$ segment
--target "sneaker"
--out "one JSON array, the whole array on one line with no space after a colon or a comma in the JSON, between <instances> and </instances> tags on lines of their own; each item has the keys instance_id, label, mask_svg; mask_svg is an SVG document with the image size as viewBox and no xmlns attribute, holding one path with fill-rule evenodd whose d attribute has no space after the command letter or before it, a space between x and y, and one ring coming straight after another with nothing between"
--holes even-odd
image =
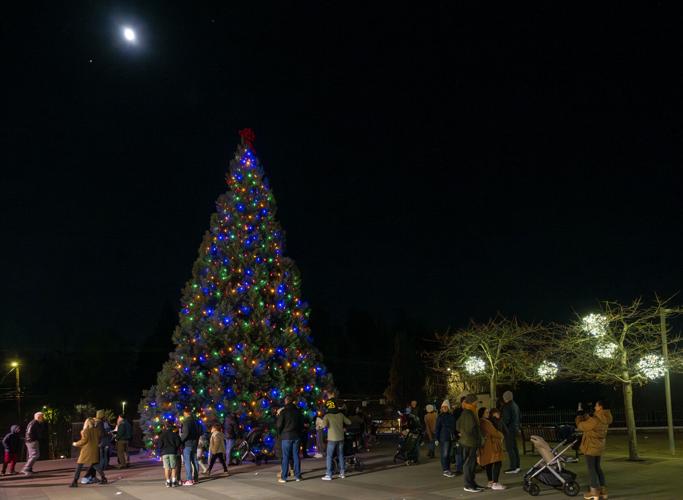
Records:
<instances>
[{"instance_id":1,"label":"sneaker","mask_svg":"<svg viewBox=\"0 0 683 500\"><path fill-rule=\"evenodd\" d=\"M106 478L102 478L100 481L100 485L101 484L103 485L108 483L107 479Z\"/></svg>"},{"instance_id":2,"label":"sneaker","mask_svg":"<svg viewBox=\"0 0 683 500\"><path fill-rule=\"evenodd\" d=\"M71 483L70 483L69 487L73 488L78 487L78 483L77 482L73 482Z\"/></svg>"},{"instance_id":3,"label":"sneaker","mask_svg":"<svg viewBox=\"0 0 683 500\"><path fill-rule=\"evenodd\" d=\"M450 478L456 476L451 471L447 470L445 471L443 471L443 476L448 477Z\"/></svg>"},{"instance_id":4,"label":"sneaker","mask_svg":"<svg viewBox=\"0 0 683 500\"><path fill-rule=\"evenodd\" d=\"M507 474L516 474L520 472L520 468L516 468L514 469L509 469L504 472Z\"/></svg>"},{"instance_id":5,"label":"sneaker","mask_svg":"<svg viewBox=\"0 0 683 500\"><path fill-rule=\"evenodd\" d=\"M165 486L168 488L172 487L171 486L171 481L167 480L166 482L165 480Z\"/></svg>"},{"instance_id":6,"label":"sneaker","mask_svg":"<svg viewBox=\"0 0 683 500\"><path fill-rule=\"evenodd\" d=\"M182 482L182 486L192 486L194 485L194 481L190 480L185 480L187 481Z\"/></svg>"},{"instance_id":7,"label":"sneaker","mask_svg":"<svg viewBox=\"0 0 683 500\"><path fill-rule=\"evenodd\" d=\"M496 484L492 481L488 481L486 488L491 489L492 489L493 484Z\"/></svg>"},{"instance_id":8,"label":"sneaker","mask_svg":"<svg viewBox=\"0 0 683 500\"><path fill-rule=\"evenodd\" d=\"M326 475L321 478L321 479L327 481L331 481L332 479L332 477L328 475Z\"/></svg>"},{"instance_id":9,"label":"sneaker","mask_svg":"<svg viewBox=\"0 0 683 500\"><path fill-rule=\"evenodd\" d=\"M506 488L506 486L496 482L491 485L491 489L494 490L505 490Z\"/></svg>"},{"instance_id":10,"label":"sneaker","mask_svg":"<svg viewBox=\"0 0 683 500\"><path fill-rule=\"evenodd\" d=\"M288 481L284 479L283 479L280 477L278 477L278 483L285 483Z\"/></svg>"},{"instance_id":11,"label":"sneaker","mask_svg":"<svg viewBox=\"0 0 683 500\"><path fill-rule=\"evenodd\" d=\"M171 487L178 487L179 485L180 484L176 481L172 481L171 483Z\"/></svg>"},{"instance_id":12,"label":"sneaker","mask_svg":"<svg viewBox=\"0 0 683 500\"><path fill-rule=\"evenodd\" d=\"M319 459L319 458L323 458L323 455L320 453L315 453L314 456L314 458Z\"/></svg>"},{"instance_id":13,"label":"sneaker","mask_svg":"<svg viewBox=\"0 0 683 500\"><path fill-rule=\"evenodd\" d=\"M340 473L338 477L341 479L344 479L345 478L345 474L344 473Z\"/></svg>"},{"instance_id":14,"label":"sneaker","mask_svg":"<svg viewBox=\"0 0 683 500\"><path fill-rule=\"evenodd\" d=\"M22 471L22 474L28 477L33 475L33 471Z\"/></svg>"},{"instance_id":15,"label":"sneaker","mask_svg":"<svg viewBox=\"0 0 683 500\"><path fill-rule=\"evenodd\" d=\"M471 492L475 493L483 491L482 489L475 487L467 487L467 486L462 489L467 492Z\"/></svg>"},{"instance_id":16,"label":"sneaker","mask_svg":"<svg viewBox=\"0 0 683 500\"><path fill-rule=\"evenodd\" d=\"M456 470L454 474L454 475L458 476L463 474L463 471L461 470Z\"/></svg>"},{"instance_id":17,"label":"sneaker","mask_svg":"<svg viewBox=\"0 0 683 500\"><path fill-rule=\"evenodd\" d=\"M297 482L299 482L303 479L300 477L296 477L295 480Z\"/></svg>"}]
</instances>

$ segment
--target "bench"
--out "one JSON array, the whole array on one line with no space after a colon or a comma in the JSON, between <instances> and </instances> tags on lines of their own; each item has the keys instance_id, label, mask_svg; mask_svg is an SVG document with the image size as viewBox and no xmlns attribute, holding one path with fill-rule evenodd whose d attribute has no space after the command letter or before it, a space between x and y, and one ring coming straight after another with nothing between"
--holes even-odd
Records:
<instances>
[{"instance_id":1,"label":"bench","mask_svg":"<svg viewBox=\"0 0 683 500\"><path fill-rule=\"evenodd\" d=\"M549 443L558 443L562 441L559 435L559 426L528 425L521 425L520 429L521 429L523 452L526 456L527 452L527 442L530 446L529 451L534 452L534 446L530 439L532 435L539 436Z\"/></svg>"}]
</instances>

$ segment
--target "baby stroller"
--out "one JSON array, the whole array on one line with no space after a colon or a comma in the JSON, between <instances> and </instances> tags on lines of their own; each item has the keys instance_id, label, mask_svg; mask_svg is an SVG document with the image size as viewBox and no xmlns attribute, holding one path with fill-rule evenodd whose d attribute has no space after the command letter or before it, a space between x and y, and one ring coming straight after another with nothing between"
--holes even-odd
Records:
<instances>
[{"instance_id":1,"label":"baby stroller","mask_svg":"<svg viewBox=\"0 0 683 500\"><path fill-rule=\"evenodd\" d=\"M355 470L359 472L363 470L363 463L357 455L361 447L362 437L360 430L356 431L348 430L344 434L344 441L343 445L345 468L346 471ZM333 466L336 473L339 473L338 455L333 456Z\"/></svg>"},{"instance_id":2,"label":"baby stroller","mask_svg":"<svg viewBox=\"0 0 683 500\"><path fill-rule=\"evenodd\" d=\"M576 480L576 474L564 467L565 460L563 454L573 446L577 440L576 438L566 439L553 449L551 449L548 443L542 438L538 436L531 436L530 438L535 448L539 453L541 458L537 463L528 470L524 477L523 489L532 496L537 496L540 492L540 488L539 483L558 489L563 490L567 496L576 496L580 491L580 486Z\"/></svg>"},{"instance_id":3,"label":"baby stroller","mask_svg":"<svg viewBox=\"0 0 683 500\"><path fill-rule=\"evenodd\" d=\"M250 459L259 464L263 458L267 463L267 456L264 449L263 440L263 430L259 427L255 427L247 434L246 438L242 439L233 449L233 455L236 459L237 465L239 465L246 460Z\"/></svg>"},{"instance_id":4,"label":"baby stroller","mask_svg":"<svg viewBox=\"0 0 683 500\"><path fill-rule=\"evenodd\" d=\"M418 429L410 431L403 437L399 440L398 448L393 460L395 464L400 460L405 462L407 466L418 462L418 453L419 445L422 439L422 431Z\"/></svg>"}]
</instances>

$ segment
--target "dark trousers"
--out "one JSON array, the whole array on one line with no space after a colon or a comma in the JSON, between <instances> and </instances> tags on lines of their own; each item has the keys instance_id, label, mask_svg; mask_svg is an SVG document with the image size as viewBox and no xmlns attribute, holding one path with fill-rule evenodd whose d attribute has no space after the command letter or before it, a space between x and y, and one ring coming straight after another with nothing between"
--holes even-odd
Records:
<instances>
[{"instance_id":1,"label":"dark trousers","mask_svg":"<svg viewBox=\"0 0 683 500\"><path fill-rule=\"evenodd\" d=\"M473 488L476 487L475 474L477 463L477 448L473 447L463 447L464 465L463 464L464 483L465 487L469 487Z\"/></svg>"},{"instance_id":2,"label":"dark trousers","mask_svg":"<svg viewBox=\"0 0 683 500\"><path fill-rule=\"evenodd\" d=\"M510 469L515 469L520 468L520 462L519 451L517 445L517 441L516 436L517 432L515 430L511 430L505 434L505 445L508 455L510 463Z\"/></svg>"},{"instance_id":3,"label":"dark trousers","mask_svg":"<svg viewBox=\"0 0 683 500\"><path fill-rule=\"evenodd\" d=\"M605 480L603 472L601 466L601 456L597 456L585 455L586 462L589 476L590 483L590 487L598 489L603 486L605 486Z\"/></svg>"},{"instance_id":4,"label":"dark trousers","mask_svg":"<svg viewBox=\"0 0 683 500\"><path fill-rule=\"evenodd\" d=\"M5 450L4 453L4 457L2 469L2 474L5 474L8 464L9 466L9 471L12 475L15 471L15 466L18 459L18 454L16 453Z\"/></svg>"},{"instance_id":5,"label":"dark trousers","mask_svg":"<svg viewBox=\"0 0 683 500\"><path fill-rule=\"evenodd\" d=\"M450 440L445 442L439 442L440 448L440 455L442 470L445 471L450 471L450 458L452 446L453 443Z\"/></svg>"},{"instance_id":6,"label":"dark trousers","mask_svg":"<svg viewBox=\"0 0 683 500\"><path fill-rule=\"evenodd\" d=\"M228 471L226 463L224 454L222 453L212 453L210 459L208 469L209 473L212 469L217 459L223 466L224 472Z\"/></svg>"},{"instance_id":7,"label":"dark trousers","mask_svg":"<svg viewBox=\"0 0 683 500\"><path fill-rule=\"evenodd\" d=\"M86 474L86 477L96 477L96 470L99 465L99 470L103 471L107 468L109 459L109 447L104 447L100 446L102 447L98 447L100 460L98 464L94 464L90 466Z\"/></svg>"},{"instance_id":8,"label":"dark trousers","mask_svg":"<svg viewBox=\"0 0 683 500\"><path fill-rule=\"evenodd\" d=\"M500 472L502 467L502 462L498 461L499 462L492 463L485 465L486 472L488 481L492 481L496 483L499 481Z\"/></svg>"},{"instance_id":9,"label":"dark trousers","mask_svg":"<svg viewBox=\"0 0 683 500\"><path fill-rule=\"evenodd\" d=\"M82 464L78 463L76 467L73 480L74 484L78 482L80 475L83 469L86 468L86 464ZM90 466L93 470L99 472L101 479L105 479L104 472L102 468L100 463L97 463ZM94 472L93 475L94 478ZM87 473L86 476L87 478Z\"/></svg>"}]
</instances>

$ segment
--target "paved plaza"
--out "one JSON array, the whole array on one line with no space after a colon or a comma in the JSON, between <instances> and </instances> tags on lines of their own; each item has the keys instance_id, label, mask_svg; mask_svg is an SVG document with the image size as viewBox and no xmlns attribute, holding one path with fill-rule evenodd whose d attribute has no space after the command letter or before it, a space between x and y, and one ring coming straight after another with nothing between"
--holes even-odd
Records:
<instances>
[{"instance_id":1,"label":"paved plaza","mask_svg":"<svg viewBox=\"0 0 683 500\"><path fill-rule=\"evenodd\" d=\"M114 469L108 470L109 485L82 485L77 489L67 488L72 476L74 460L44 461L38 463L35 476L29 479L20 476L0 477L0 500L29 499L101 499L105 498L165 500L174 499L296 499L301 500L368 499L443 500L447 498L518 499L531 499L521 486L523 474L514 476L504 475L501 481L510 488L505 491L487 491L475 494L463 492L462 477L446 478L441 475L438 459L423 459L419 465L395 465L392 461L393 443L387 442L372 452L362 455L366 470L348 474L346 478L325 482L320 479L324 473L324 459L303 459L304 480L300 482L276 483L276 464L258 465L250 463L237 467L231 467L229 478L219 474L194 486L168 489L163 486L161 464L153 460L136 457L132 468L121 471ZM610 498L640 498L673 500L683 498L683 458L672 458L665 453L666 445L661 436L641 437L641 454L648 459L640 464L624 460L625 440L620 436L610 436L608 451L603 465L610 487ZM579 463L568 466L577 473L583 491L586 481L585 464L582 458ZM539 498L568 498L563 493L550 489L543 489ZM523 457L522 466L528 468L538 457L528 455ZM484 473L477 476L479 484L486 483ZM683 440L679 439L680 451L683 456Z\"/></svg>"}]
</instances>

